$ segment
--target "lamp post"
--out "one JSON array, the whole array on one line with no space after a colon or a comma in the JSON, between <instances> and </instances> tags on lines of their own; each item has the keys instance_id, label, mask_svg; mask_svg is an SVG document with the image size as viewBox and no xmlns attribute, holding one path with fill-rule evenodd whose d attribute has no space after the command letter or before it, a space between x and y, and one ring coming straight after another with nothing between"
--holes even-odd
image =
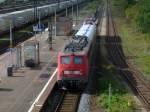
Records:
<instances>
[{"instance_id":1,"label":"lamp post","mask_svg":"<svg viewBox=\"0 0 150 112\"><path fill-rule=\"evenodd\" d=\"M41 28L41 13L39 9L39 15L38 13L39 17L39 25Z\"/></svg>"},{"instance_id":2,"label":"lamp post","mask_svg":"<svg viewBox=\"0 0 150 112\"><path fill-rule=\"evenodd\" d=\"M68 15L68 2L66 5L66 18Z\"/></svg>"},{"instance_id":3,"label":"lamp post","mask_svg":"<svg viewBox=\"0 0 150 112\"><path fill-rule=\"evenodd\" d=\"M57 19L56 21L57 17L56 19L57 16L56 7L54 7L55 11L54 16L54 31L55 29L54 33L55 39L56 37L56 28L57 30L56 25Z\"/></svg>"},{"instance_id":4,"label":"lamp post","mask_svg":"<svg viewBox=\"0 0 150 112\"><path fill-rule=\"evenodd\" d=\"M13 47L14 49L13 42L13 31L14 23L15 21L19 21L23 22L24 20L24 18L22 17L18 17L16 18L15 16L8 19L9 20L10 32L10 59L11 59L10 63L11 61L10 66L13 67Z\"/></svg>"},{"instance_id":5,"label":"lamp post","mask_svg":"<svg viewBox=\"0 0 150 112\"><path fill-rule=\"evenodd\" d=\"M9 27L10 31L10 45L9 43L10 47L9 45L10 49L13 48L13 43L12 30L12 26L13 28L12 24L12 20L9 20L9 25L10 29Z\"/></svg>"},{"instance_id":6,"label":"lamp post","mask_svg":"<svg viewBox=\"0 0 150 112\"><path fill-rule=\"evenodd\" d=\"M7 21L8 19L9 27L9 41L10 55L10 65L8 66L13 67L13 46L14 48L13 43L13 28L15 20L23 20L23 17L17 17L19 18L12 17L10 18L6 18ZM4 21L3 17L2 19L1 17L0 20Z\"/></svg>"},{"instance_id":7,"label":"lamp post","mask_svg":"<svg viewBox=\"0 0 150 112\"><path fill-rule=\"evenodd\" d=\"M34 13L34 18L35 22L37 18L37 3L38 5L37 0L35 0L33 1Z\"/></svg>"},{"instance_id":8,"label":"lamp post","mask_svg":"<svg viewBox=\"0 0 150 112\"><path fill-rule=\"evenodd\" d=\"M59 10L60 0L57 0L58 4L58 8Z\"/></svg>"},{"instance_id":9,"label":"lamp post","mask_svg":"<svg viewBox=\"0 0 150 112\"><path fill-rule=\"evenodd\" d=\"M10 41L9 45L10 51L10 67L13 67L13 56L12 58L13 54L13 42L12 29L13 25L12 27L12 20L9 20L10 32Z\"/></svg>"},{"instance_id":10,"label":"lamp post","mask_svg":"<svg viewBox=\"0 0 150 112\"><path fill-rule=\"evenodd\" d=\"M40 30L41 28L41 11L39 9L38 14L39 21L38 24ZM42 33L41 30L40 33Z\"/></svg>"},{"instance_id":11,"label":"lamp post","mask_svg":"<svg viewBox=\"0 0 150 112\"><path fill-rule=\"evenodd\" d=\"M78 20L77 21L78 18L78 0L77 0L77 4L76 7L77 5L76 10L77 8L76 13L76 25Z\"/></svg>"},{"instance_id":12,"label":"lamp post","mask_svg":"<svg viewBox=\"0 0 150 112\"><path fill-rule=\"evenodd\" d=\"M74 12L73 1L72 0L71 0L72 4L72 20L73 18L74 13L73 10Z\"/></svg>"},{"instance_id":13,"label":"lamp post","mask_svg":"<svg viewBox=\"0 0 150 112\"><path fill-rule=\"evenodd\" d=\"M52 24L51 19L50 17L50 22L48 22L48 33L49 31L48 35L49 47L50 50L53 50L52 45Z\"/></svg>"}]
</instances>

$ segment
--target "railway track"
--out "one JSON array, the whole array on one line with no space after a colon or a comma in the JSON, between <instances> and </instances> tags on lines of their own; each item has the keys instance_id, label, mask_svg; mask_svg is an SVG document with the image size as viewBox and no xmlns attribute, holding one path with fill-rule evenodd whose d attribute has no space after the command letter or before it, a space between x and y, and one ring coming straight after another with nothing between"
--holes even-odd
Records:
<instances>
[{"instance_id":1,"label":"railway track","mask_svg":"<svg viewBox=\"0 0 150 112\"><path fill-rule=\"evenodd\" d=\"M133 91L135 93L142 103L144 108L149 112L150 112L150 87L149 83L145 79L140 72L133 68L133 67L130 62L127 61L122 49L121 42L121 40L119 36L117 35L114 22L112 17L109 4L108 3L107 10L107 31L106 46L108 51L109 57L112 62L116 67L117 69L121 74Z\"/></svg>"},{"instance_id":2,"label":"railway track","mask_svg":"<svg viewBox=\"0 0 150 112\"><path fill-rule=\"evenodd\" d=\"M43 6L49 4L56 3L59 1L47 1L45 2L41 2L37 4L31 3L33 2L22 3L25 5L20 4L16 4L4 6L0 7L0 14L2 14L9 13L9 12L22 10L30 8L34 8L35 6L36 5L36 7ZM60 2L66 1L64 0Z\"/></svg>"},{"instance_id":3,"label":"railway track","mask_svg":"<svg viewBox=\"0 0 150 112\"><path fill-rule=\"evenodd\" d=\"M13 41L14 41L13 45L15 46L19 45L17 44L20 43L32 37L33 36L34 36L32 32L33 31L29 31L27 32L22 32L21 35L23 35L19 38L18 39L14 38ZM6 52L7 52L7 51L9 48L9 42L8 41L4 43L0 46L0 55ZM37 21L33 22L30 24L28 24L24 26L17 28L13 29L13 32L17 33L18 32L21 30L23 30L25 28L29 28L33 29L31 28L35 23ZM58 18L60 16L64 16L66 12L64 11L65 10L61 11L58 13L57 14ZM2 38L4 36L9 37L9 35L6 31L4 34L0 34ZM60 0L60 2L63 2L65 0ZM44 23L47 28L46 24L48 23ZM68 10L68 11L69 12L71 9ZM45 19L46 18L42 19L45 20ZM1 38L0 40L1 42ZM53 2L54 4L54 1Z\"/></svg>"},{"instance_id":4,"label":"railway track","mask_svg":"<svg viewBox=\"0 0 150 112\"><path fill-rule=\"evenodd\" d=\"M60 98L60 100L54 112L76 112L77 111L78 103L80 98L81 92L75 91L76 92L71 92L62 90L62 94Z\"/></svg>"},{"instance_id":5,"label":"railway track","mask_svg":"<svg viewBox=\"0 0 150 112\"><path fill-rule=\"evenodd\" d=\"M17 5L13 6L10 6L6 8L5 7L0 9L0 14L3 14L15 11L24 10L25 9L32 8L34 6L31 4L24 4L24 6Z\"/></svg>"}]
</instances>

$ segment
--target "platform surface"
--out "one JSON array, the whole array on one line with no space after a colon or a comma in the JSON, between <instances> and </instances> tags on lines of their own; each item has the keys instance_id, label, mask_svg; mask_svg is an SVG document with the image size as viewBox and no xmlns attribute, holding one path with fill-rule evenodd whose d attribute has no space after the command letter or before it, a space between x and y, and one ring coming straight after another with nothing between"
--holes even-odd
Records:
<instances>
[{"instance_id":1,"label":"platform surface","mask_svg":"<svg viewBox=\"0 0 150 112\"><path fill-rule=\"evenodd\" d=\"M13 75L13 77L1 77L0 75L0 79L2 79L2 81L0 84L0 112L27 112L45 85L48 81L55 70L57 66L57 55L58 53L62 48L69 40L70 37L64 36L58 36L55 38L53 38L53 51L50 51L49 48L48 42L46 41L48 36L48 32L46 32L41 35L36 36L37 38L40 42L40 66L34 69L24 68L22 68L16 71ZM80 20L77 25L74 26L74 30L76 31L80 28L83 23L83 20L87 17L88 13L78 19L82 19ZM35 39L35 37L31 38L34 39ZM6 54L2 55L5 56L5 55ZM1 60L1 55L0 58Z\"/></svg>"},{"instance_id":2,"label":"platform surface","mask_svg":"<svg viewBox=\"0 0 150 112\"><path fill-rule=\"evenodd\" d=\"M31 105L46 83L50 77L52 73L53 73L57 66L56 59L57 61L57 54L65 43L68 41L68 37L64 36L54 38L53 43L53 51L50 51L49 48L48 42L45 40L47 40L48 32L46 32L41 35L38 35L37 38L40 42L40 66L32 69L28 68L21 68L16 71L15 72L12 77L1 77L2 82L0 84L0 112L27 112Z\"/></svg>"}]
</instances>

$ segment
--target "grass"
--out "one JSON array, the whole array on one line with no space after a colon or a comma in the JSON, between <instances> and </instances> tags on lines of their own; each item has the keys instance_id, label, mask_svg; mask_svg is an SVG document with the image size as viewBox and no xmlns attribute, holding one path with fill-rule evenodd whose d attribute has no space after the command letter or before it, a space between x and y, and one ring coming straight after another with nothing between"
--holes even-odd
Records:
<instances>
[{"instance_id":1,"label":"grass","mask_svg":"<svg viewBox=\"0 0 150 112\"><path fill-rule=\"evenodd\" d=\"M109 94L109 86L111 83L111 93L110 108L110 112L133 112L134 106L135 108L135 104L131 94L129 93L128 92L128 91L125 86L122 82L123 82L121 78L120 78L118 73L117 72L114 67L109 64L105 64L102 68L103 75L97 80L99 80L99 84L98 85L100 89L97 99L97 105L101 107L106 109L106 111L108 111L109 105L109 100L108 102Z\"/></svg>"},{"instance_id":2,"label":"grass","mask_svg":"<svg viewBox=\"0 0 150 112\"><path fill-rule=\"evenodd\" d=\"M125 9L124 11L122 7L115 6L115 2L117 2L118 1L114 0L112 2L112 11L114 16L116 20L119 35L123 38L122 39L123 48L126 56L129 57L127 56L133 57L132 60L132 61L136 66L146 77L150 78L150 32L147 34L141 33L135 25L135 24L131 22L132 21L126 19L125 14Z\"/></svg>"},{"instance_id":3,"label":"grass","mask_svg":"<svg viewBox=\"0 0 150 112\"><path fill-rule=\"evenodd\" d=\"M130 25L132 24L128 22L119 18L117 22L118 22L118 25L119 33L122 38L124 51L125 51L125 55L127 56L131 56L135 57L133 59L134 64L136 64L139 69L146 75L150 75L150 37L149 39L150 35L150 34L143 34L139 32L136 30L135 30L134 26Z\"/></svg>"},{"instance_id":4,"label":"grass","mask_svg":"<svg viewBox=\"0 0 150 112\"><path fill-rule=\"evenodd\" d=\"M120 78L120 76L114 67L107 62L106 56L102 56L101 61L101 75L98 79L98 86L100 89L97 98L97 105L107 110L108 112L109 105L109 86L111 83L111 95L110 106L110 110L109 112L132 112L137 110L134 110L141 107L141 105L139 104L137 104L133 98L133 94L129 93L127 88L123 82L123 79ZM150 52L150 35L148 34L143 34L135 30L135 27L134 27L123 18L124 17L119 15L125 15L123 14L119 14L117 21L117 25L119 33L122 38L124 51L126 56L130 56L134 57L133 60L134 63L146 74L150 74L150 53L147 52ZM103 49L104 46L101 45L101 49ZM117 11L116 11L115 14L119 12ZM115 11L115 9L112 10Z\"/></svg>"},{"instance_id":5,"label":"grass","mask_svg":"<svg viewBox=\"0 0 150 112\"><path fill-rule=\"evenodd\" d=\"M103 5L103 0L93 0L90 4L89 3L87 7L85 7L85 10L87 10L91 12L95 12L98 6L99 7L102 3Z\"/></svg>"},{"instance_id":6,"label":"grass","mask_svg":"<svg viewBox=\"0 0 150 112\"><path fill-rule=\"evenodd\" d=\"M122 82L124 82L120 75L117 71L114 66L109 63L107 58L106 58L108 54L106 52L106 55L104 50L106 49L105 46L102 45L100 46L101 50L102 57L100 58L101 62L100 69L102 73L98 80L98 86L100 89L97 98L97 104L98 106L103 108L107 110L105 111L108 111L109 105L109 86L111 83L111 96L110 107L110 111L108 112L131 112L135 111L136 108L140 106L141 105L136 103L134 97L133 99L133 94L128 91L127 86ZM120 17L124 15L123 13L122 15L123 10L117 10L115 13L115 14L120 13L119 16ZM131 42L131 46L133 43L134 42ZM125 32L124 32L125 34L127 33ZM114 8L113 10L115 10ZM123 31L125 31L124 29Z\"/></svg>"}]
</instances>

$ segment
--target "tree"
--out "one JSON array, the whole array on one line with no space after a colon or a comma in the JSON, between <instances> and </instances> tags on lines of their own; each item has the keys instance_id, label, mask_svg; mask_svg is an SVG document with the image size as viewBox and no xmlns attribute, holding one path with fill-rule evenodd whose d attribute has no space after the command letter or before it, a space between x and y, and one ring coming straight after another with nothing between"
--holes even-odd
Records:
<instances>
[{"instance_id":1,"label":"tree","mask_svg":"<svg viewBox=\"0 0 150 112\"><path fill-rule=\"evenodd\" d=\"M150 0L142 0L140 1L139 2L139 6L138 13L136 18L136 22L139 27L140 28L142 32L150 32Z\"/></svg>"},{"instance_id":2,"label":"tree","mask_svg":"<svg viewBox=\"0 0 150 112\"><path fill-rule=\"evenodd\" d=\"M128 6L133 5L136 3L136 0L127 0L128 2Z\"/></svg>"}]
</instances>

